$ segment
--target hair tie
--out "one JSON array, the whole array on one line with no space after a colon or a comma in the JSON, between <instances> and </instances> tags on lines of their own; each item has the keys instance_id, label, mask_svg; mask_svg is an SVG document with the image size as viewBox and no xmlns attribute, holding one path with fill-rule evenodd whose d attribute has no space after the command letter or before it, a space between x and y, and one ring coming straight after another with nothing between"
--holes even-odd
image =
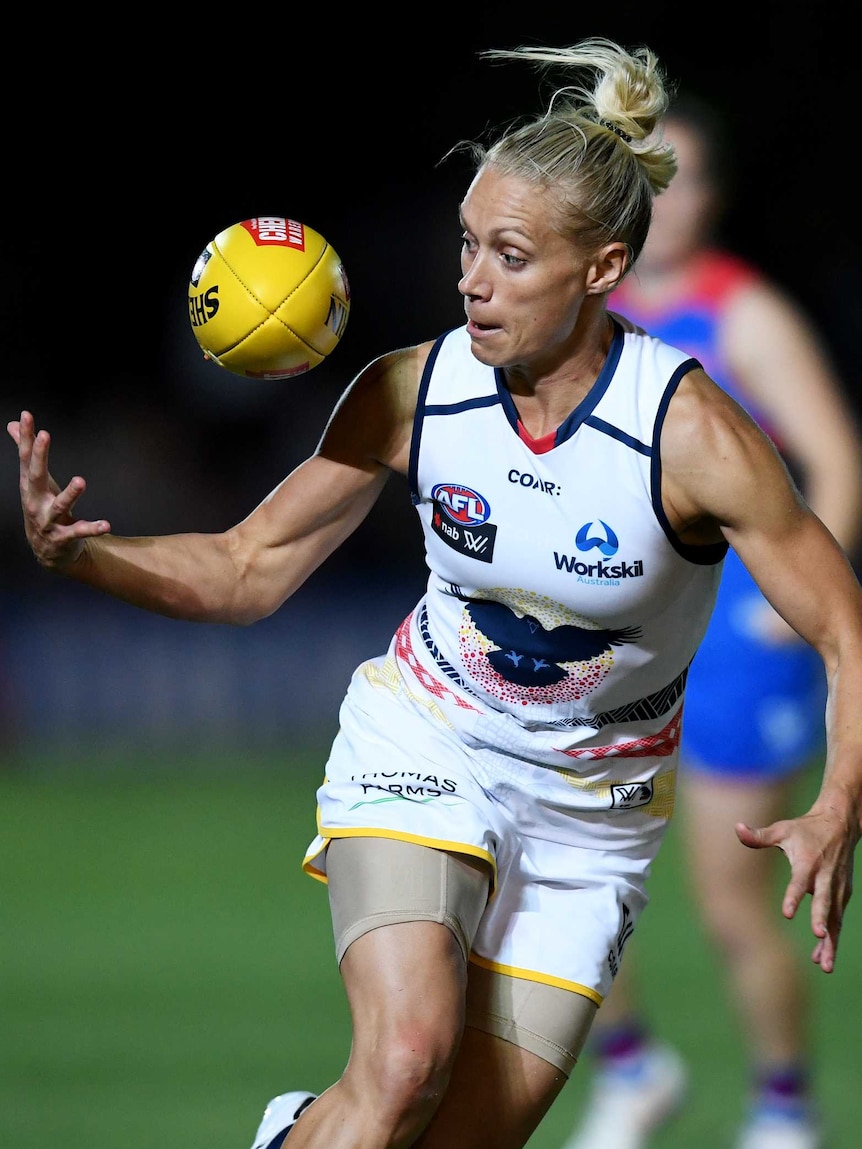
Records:
<instances>
[{"instance_id":1,"label":"hair tie","mask_svg":"<svg viewBox=\"0 0 862 1149\"><path fill-rule=\"evenodd\" d=\"M617 135L625 142L629 145L632 141L632 137L619 127L611 122L604 119L599 119L598 123Z\"/></svg>"}]
</instances>

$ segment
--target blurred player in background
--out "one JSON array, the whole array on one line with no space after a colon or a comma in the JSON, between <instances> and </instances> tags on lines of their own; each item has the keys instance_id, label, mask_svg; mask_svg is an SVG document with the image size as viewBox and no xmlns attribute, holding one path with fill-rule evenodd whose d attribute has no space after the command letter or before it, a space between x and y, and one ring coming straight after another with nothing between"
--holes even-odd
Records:
<instances>
[{"instance_id":1,"label":"blurred player in background","mask_svg":"<svg viewBox=\"0 0 862 1149\"><path fill-rule=\"evenodd\" d=\"M761 825L789 816L792 787L802 769L823 753L823 664L769 605L733 550L727 556L714 615L689 675L683 726L680 788L681 826L695 902L721 959L750 1058L752 1100L736 1149L818 1149L824 1143L812 1096L811 1040L806 977L793 939L772 912L777 854L743 851L731 829L736 820ZM609 306L648 331L696 356L714 379L753 415L778 446L813 508L852 555L858 546L862 519L862 448L853 416L820 337L792 299L752 265L716 245L717 227L730 198L731 158L724 122L716 110L690 94L677 97L665 122L665 134L675 147L679 167L670 189L656 201L650 234L635 270L613 294ZM655 1037L639 1009L636 956L629 954L596 1022L590 1045L596 1061L590 1109L565 1149L639 1149L647 1144L650 1132L682 1102L688 1079L680 1054Z\"/></svg>"},{"instance_id":2,"label":"blurred player in background","mask_svg":"<svg viewBox=\"0 0 862 1149\"><path fill-rule=\"evenodd\" d=\"M645 882L672 813L682 710L689 665L707 627L729 543L737 549L788 622L817 649L827 669L829 750L820 792L806 815L769 826L735 824L739 841L755 850L780 846L791 864L781 909L791 918L809 893L814 962L831 973L850 889L862 801L862 591L846 555L800 496L768 438L688 352L647 336L607 312L608 296L626 274L648 234L653 196L667 188L677 164L655 130L668 104L663 72L652 52L593 39L573 47L490 53L564 68L566 79L543 112L470 149L476 168L461 205L461 279L466 322L435 340L384 355L362 370L338 403L317 450L236 526L224 532L133 538L112 534L107 520L74 518L86 484L79 475L60 488L49 471L50 437L26 410L7 427L18 446L25 534L41 565L151 611L201 622L246 625L272 614L364 520L393 472L405 478L422 526L429 572L426 590L382 654L361 664L352 676L318 795L317 832L303 857L306 872L328 882L336 952L351 1011L352 1041L343 1074L323 1093L280 1093L266 1109L252 1149L492 1149L522 1149L569 1077L646 899ZM289 923L291 944L302 945L301 923Z\"/></svg>"}]
</instances>

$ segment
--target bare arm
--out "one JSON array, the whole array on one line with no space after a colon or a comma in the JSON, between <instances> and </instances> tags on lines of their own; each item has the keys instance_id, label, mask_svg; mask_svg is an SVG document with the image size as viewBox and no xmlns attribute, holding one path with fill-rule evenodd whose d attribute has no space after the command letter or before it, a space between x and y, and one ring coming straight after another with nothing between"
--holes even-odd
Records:
<instances>
[{"instance_id":1,"label":"bare arm","mask_svg":"<svg viewBox=\"0 0 862 1149\"><path fill-rule=\"evenodd\" d=\"M701 372L692 372L683 382L672 403L662 441L664 495L672 522L689 541L710 541L723 535L737 552L774 608L824 659L829 691L826 719L827 755L820 793L811 809L799 818L783 820L764 828L735 827L742 843L752 847L778 846L787 855L792 871L783 902L783 914L793 918L805 894L812 894L811 925L817 940L812 958L828 973L833 967L844 912L852 891L853 855L862 830L862 591L845 553L798 493L771 442L740 409Z\"/></svg>"},{"instance_id":2,"label":"bare arm","mask_svg":"<svg viewBox=\"0 0 862 1149\"><path fill-rule=\"evenodd\" d=\"M721 327L722 346L730 366L767 417L782 447L801 468L800 483L807 502L851 555L862 541L862 445L858 424L829 353L815 327L790 296L769 282L759 281L737 294L726 312Z\"/></svg>"},{"instance_id":3,"label":"bare arm","mask_svg":"<svg viewBox=\"0 0 862 1149\"><path fill-rule=\"evenodd\" d=\"M375 361L359 375L337 405L315 454L286 477L242 522L220 534L184 534L130 538L113 535L106 520L76 520L75 507L87 488L84 479L77 475L61 490L49 472L50 434L36 431L32 414L25 412L7 428L19 448L21 497L27 538L40 564L152 612L189 620L247 624L274 612L366 517L392 470L405 472L419 379L428 346L394 353Z\"/></svg>"}]
</instances>

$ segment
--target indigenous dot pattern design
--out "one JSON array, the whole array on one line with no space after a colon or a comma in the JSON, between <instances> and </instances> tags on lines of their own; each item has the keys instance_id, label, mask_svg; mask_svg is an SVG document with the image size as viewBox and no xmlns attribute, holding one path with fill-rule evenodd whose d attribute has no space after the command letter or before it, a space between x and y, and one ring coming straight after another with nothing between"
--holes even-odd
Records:
<instances>
[{"instance_id":1,"label":"indigenous dot pattern design","mask_svg":"<svg viewBox=\"0 0 862 1149\"><path fill-rule=\"evenodd\" d=\"M579 700L595 691L607 676L614 664L613 649L608 649L591 658L575 661L562 661L557 664L567 673L560 681L542 686L526 686L510 682L494 669L487 657L490 652L501 649L478 628L465 606L459 631L459 652L467 672L481 690L505 703L522 705L559 703ZM533 617L548 631L560 626L576 626L586 630L600 631L600 625L545 596L522 588L476 591L473 597L504 603L520 618Z\"/></svg>"}]
</instances>

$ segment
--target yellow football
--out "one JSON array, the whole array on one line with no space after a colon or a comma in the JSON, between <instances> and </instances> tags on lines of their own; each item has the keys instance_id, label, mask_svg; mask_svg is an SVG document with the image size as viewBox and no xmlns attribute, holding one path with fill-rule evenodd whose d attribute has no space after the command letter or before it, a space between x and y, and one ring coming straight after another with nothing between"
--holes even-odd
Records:
<instances>
[{"instance_id":1,"label":"yellow football","mask_svg":"<svg viewBox=\"0 0 862 1149\"><path fill-rule=\"evenodd\" d=\"M189 315L193 333L205 356L230 372L253 379L282 379L300 375L320 364L336 347L344 333L350 310L350 287L339 256L323 236L303 223L282 216L252 218L229 226L208 243L195 264L189 283Z\"/></svg>"}]
</instances>

